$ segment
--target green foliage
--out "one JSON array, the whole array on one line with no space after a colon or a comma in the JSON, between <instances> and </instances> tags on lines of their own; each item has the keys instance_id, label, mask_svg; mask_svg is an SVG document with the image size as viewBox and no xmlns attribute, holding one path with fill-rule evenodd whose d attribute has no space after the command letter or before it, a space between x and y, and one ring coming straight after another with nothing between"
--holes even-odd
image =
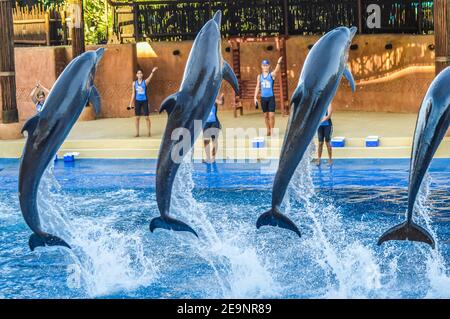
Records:
<instances>
[{"instance_id":1,"label":"green foliage","mask_svg":"<svg viewBox=\"0 0 450 319\"><path fill-rule=\"evenodd\" d=\"M111 27L108 22L112 23L111 9L107 9L107 0L83 0L84 17L85 25L85 38L86 44L98 44L107 41L108 32L108 28ZM62 5L70 3L66 0L37 0L37 3L41 4L47 9L52 7L56 5Z\"/></svg>"},{"instance_id":2,"label":"green foliage","mask_svg":"<svg viewBox=\"0 0 450 319\"><path fill-rule=\"evenodd\" d=\"M86 44L97 44L107 40L108 28L108 20L111 21L110 17L107 17L107 13L109 16L111 11L107 12L106 5L106 0L84 0L84 9L85 31L85 38Z\"/></svg>"},{"instance_id":3,"label":"green foliage","mask_svg":"<svg viewBox=\"0 0 450 319\"><path fill-rule=\"evenodd\" d=\"M67 1L63 0L37 0L36 2L44 5L44 8L47 8L51 7L55 5L60 5L65 3Z\"/></svg>"}]
</instances>

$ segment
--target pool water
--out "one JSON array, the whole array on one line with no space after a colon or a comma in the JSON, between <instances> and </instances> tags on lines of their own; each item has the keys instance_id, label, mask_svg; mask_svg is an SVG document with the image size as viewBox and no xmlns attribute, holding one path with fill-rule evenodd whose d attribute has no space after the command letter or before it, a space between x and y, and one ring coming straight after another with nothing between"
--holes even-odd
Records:
<instances>
[{"instance_id":1,"label":"pool water","mask_svg":"<svg viewBox=\"0 0 450 319\"><path fill-rule=\"evenodd\" d=\"M0 298L341 298L450 298L450 159L435 159L420 194L415 219L435 236L437 244L435 251L425 244L406 242L389 242L377 247L376 242L384 231L403 220L406 211L408 168L409 161L405 159L336 160L331 169L324 163L320 169L305 160L300 164L288 190L282 209L299 227L303 237L282 229L267 226L257 230L254 224L259 215L270 208L272 184L276 163L220 163L213 165L198 163L183 163L177 176L172 199L172 215L190 224L199 234L199 240L191 234L157 230L152 234L149 230L150 219L159 215L154 191L156 161L152 160L79 160L73 163L56 162L43 177L38 201L43 228L65 239L73 249L54 247L39 248L32 253L27 246L31 232L21 216L17 195L18 160L0 160Z\"/></svg>"}]
</instances>

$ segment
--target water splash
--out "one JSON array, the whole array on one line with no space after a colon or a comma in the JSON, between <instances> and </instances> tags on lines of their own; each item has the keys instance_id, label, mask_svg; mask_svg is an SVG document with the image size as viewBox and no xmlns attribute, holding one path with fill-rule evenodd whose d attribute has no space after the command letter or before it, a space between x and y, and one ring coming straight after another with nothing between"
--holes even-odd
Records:
<instances>
[{"instance_id":1,"label":"water splash","mask_svg":"<svg viewBox=\"0 0 450 319\"><path fill-rule=\"evenodd\" d=\"M422 252L426 257L427 278L429 281L429 289L425 297L428 298L448 298L450 295L450 271L446 265L439 239L432 225L433 208L432 203L429 199L431 194L430 187L431 189L432 179L429 173L427 173L422 183L422 185L416 204L415 210L417 213L419 223L423 223L435 240L436 246L434 250L422 250Z\"/></svg>"},{"instance_id":2,"label":"water splash","mask_svg":"<svg viewBox=\"0 0 450 319\"><path fill-rule=\"evenodd\" d=\"M219 209L212 204L199 203L193 196L194 183L193 178L193 165L190 156L186 156L178 171L174 184L174 188L172 200L172 211L191 223L198 232L201 239L189 238L189 245L199 257L204 259L213 270L216 284L208 283L208 287L204 287L206 295L203 297L220 298L251 298L274 297L279 296L278 287L267 268L269 261L259 256L252 236L256 236L253 224L237 223L227 216L233 216L233 211L228 209L219 218L211 222L207 212ZM210 289L215 286L220 290Z\"/></svg>"},{"instance_id":3,"label":"water splash","mask_svg":"<svg viewBox=\"0 0 450 319\"><path fill-rule=\"evenodd\" d=\"M297 216L304 226L311 226L312 236L302 245L302 249L307 249L306 253L315 264L309 267L319 266L323 272L322 285L326 287L317 297L334 298L353 298L370 297L377 289L381 288L380 277L380 270L372 250L348 235L342 221L341 211L330 201L317 194L314 188L311 163L313 150L310 146L292 178L284 204L289 212ZM303 211L296 211L293 207L303 206ZM297 202L301 205L293 205Z\"/></svg>"},{"instance_id":4,"label":"water splash","mask_svg":"<svg viewBox=\"0 0 450 319\"><path fill-rule=\"evenodd\" d=\"M158 267L145 252L144 247L145 230L134 230L128 229L121 231L114 228L113 224L116 219L122 218L120 210L112 211L110 206L106 211L110 214L106 216L98 216L97 207L103 202L103 198L96 203L79 205L85 198L76 198L62 194L61 189L53 173L53 163L51 163L42 178L39 190L38 203L42 223L48 231L55 234L68 241L72 247L72 250L62 249L67 265L67 284L68 288L81 291L92 297L110 294L122 290L131 290L151 284L157 273ZM117 204L133 195L131 191L117 191L112 196ZM81 207L89 210L88 214L79 211ZM113 202L108 203L113 206Z\"/></svg>"}]
</instances>

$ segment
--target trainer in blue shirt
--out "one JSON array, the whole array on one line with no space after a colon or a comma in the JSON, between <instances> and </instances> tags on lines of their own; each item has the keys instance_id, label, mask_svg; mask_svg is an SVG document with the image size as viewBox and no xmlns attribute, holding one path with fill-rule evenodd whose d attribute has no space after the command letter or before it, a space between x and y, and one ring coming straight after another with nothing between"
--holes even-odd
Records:
<instances>
[{"instance_id":1,"label":"trainer in blue shirt","mask_svg":"<svg viewBox=\"0 0 450 319\"><path fill-rule=\"evenodd\" d=\"M263 112L265 116L265 122L267 130L267 136L271 136L274 127L275 121L275 110L276 106L274 92L274 81L277 76L280 69L280 65L282 61L282 57L280 57L277 63L277 65L274 71L270 72L270 64L268 60L263 60L261 64L262 73L257 76L257 84L255 89L254 100L255 106L258 102L258 94L261 89L261 107Z\"/></svg>"},{"instance_id":2,"label":"trainer in blue shirt","mask_svg":"<svg viewBox=\"0 0 450 319\"><path fill-rule=\"evenodd\" d=\"M153 75L158 69L157 67L154 67L151 73L148 78L144 80L143 73L142 69L138 69L136 74L137 80L133 81L132 88L132 94L128 109L131 109L134 101L135 115L135 121L136 133L135 137L139 137L139 132L140 116L144 115L146 120L148 132L148 136L151 136L151 124L149 116L149 112L148 97L147 98L148 91L148 87Z\"/></svg>"},{"instance_id":3,"label":"trainer in blue shirt","mask_svg":"<svg viewBox=\"0 0 450 319\"><path fill-rule=\"evenodd\" d=\"M36 112L39 113L43 110L46 96L49 92L49 89L45 88L38 80L35 87L30 94L30 96L36 108Z\"/></svg>"}]
</instances>

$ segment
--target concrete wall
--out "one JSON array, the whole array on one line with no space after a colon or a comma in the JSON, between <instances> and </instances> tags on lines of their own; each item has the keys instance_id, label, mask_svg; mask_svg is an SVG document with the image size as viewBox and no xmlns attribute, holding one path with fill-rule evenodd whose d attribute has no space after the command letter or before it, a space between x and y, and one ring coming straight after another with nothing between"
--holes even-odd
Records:
<instances>
[{"instance_id":1,"label":"concrete wall","mask_svg":"<svg viewBox=\"0 0 450 319\"><path fill-rule=\"evenodd\" d=\"M23 121L35 114L35 107L31 100L30 94L38 79L46 88L51 88L59 75L71 59L71 48L62 46L60 47L37 47L25 48L23 47L15 48L17 99L20 120ZM126 111L131 95L131 84L134 78L134 71L136 68L136 56L135 45L129 44L122 45L110 45L106 46L106 51L98 67L96 75L95 83L102 97L102 110L101 117L126 117L130 115L130 111ZM99 46L87 46L88 51L95 49Z\"/></svg>"},{"instance_id":2,"label":"concrete wall","mask_svg":"<svg viewBox=\"0 0 450 319\"><path fill-rule=\"evenodd\" d=\"M347 82L343 81L334 101L334 107L338 110L382 111L395 112L416 112L425 93L434 76L434 51L428 47L434 43L434 36L396 35L363 35L355 38L353 43L358 45L358 49L350 51L349 64L357 82L357 93L351 94ZM154 58L136 58L136 48L133 44L109 45L97 71L96 82L103 99L102 117L126 117L133 116L133 111L126 110L131 94L131 86L138 65L143 69L146 76L155 65L159 68L150 85L149 92L151 110L157 110L162 100L176 91L180 85L186 62L192 45L192 40L184 42L156 42L151 44L158 57ZM24 120L34 114L34 105L30 102L29 94L38 79L45 85L50 88L71 57L70 47L36 47L34 48L16 48L17 94L20 119ZM261 59L269 59L274 66L278 57L275 43L246 43L241 45L241 72L243 80L254 80L260 69ZM297 84L299 75L310 46L318 40L318 36L291 37L287 42L289 96L293 92ZM228 84L223 84L223 91L226 95L226 108L232 108L232 90ZM231 63L231 53L224 50L231 45L224 39L222 46L224 58ZM391 44L393 49L385 49L386 44ZM172 54L176 50L180 51L178 55ZM273 50L268 50L269 45L273 46Z\"/></svg>"},{"instance_id":3,"label":"concrete wall","mask_svg":"<svg viewBox=\"0 0 450 319\"><path fill-rule=\"evenodd\" d=\"M393 112L416 112L425 93L434 76L434 51L428 47L434 44L434 36L396 35L362 35L355 38L352 44L357 44L359 48L350 51L349 64L358 86L356 93L351 95L347 81L343 81L334 101L334 107L338 110L384 111ZM154 94L150 93L150 101L153 109L157 109L164 98L175 91L180 83L192 43L191 41L170 43L160 42L152 43L152 47L157 54L157 58L138 59L138 63L147 75L153 66L158 66L159 70L151 84ZM243 80L253 80L260 71L260 63L262 59L269 59L274 66L278 58L275 43L246 43L241 45L241 75ZM289 97L295 89L305 59L309 51L308 47L318 40L318 36L291 37L287 42L287 50ZM224 84L223 89L227 99L226 106L231 107L232 92L229 84ZM223 57L231 63L231 53L225 52L225 48L230 46L227 41L222 41ZM385 49L386 44L392 44L392 49ZM177 49L181 54L172 55ZM269 45L274 48L269 51ZM248 102L247 107L253 107Z\"/></svg>"}]
</instances>

